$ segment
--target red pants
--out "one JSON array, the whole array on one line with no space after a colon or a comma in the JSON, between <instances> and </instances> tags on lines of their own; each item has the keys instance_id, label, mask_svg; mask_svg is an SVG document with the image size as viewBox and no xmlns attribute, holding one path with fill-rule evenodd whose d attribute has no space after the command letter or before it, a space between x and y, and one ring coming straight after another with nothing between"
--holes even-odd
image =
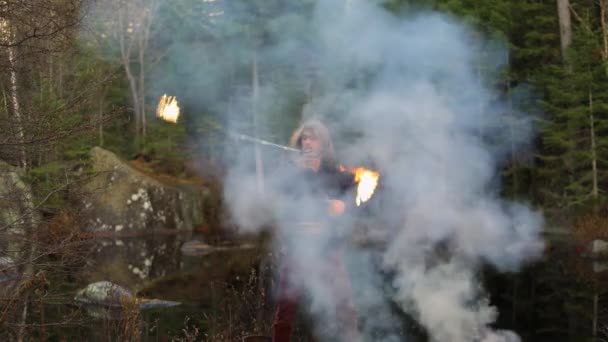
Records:
<instances>
[{"instance_id":1,"label":"red pants","mask_svg":"<svg viewBox=\"0 0 608 342\"><path fill-rule=\"evenodd\" d=\"M354 342L360 340L357 327L357 317L352 300L352 290L349 275L345 265L339 253L335 253L328 261L326 269L320 271L328 274L332 280L328 279L327 284L331 284L331 290L334 298L336 298L336 316L340 332L344 336L337 336L336 340L350 341ZM278 301L272 327L272 342L289 342L291 335L297 311L298 303L297 303L303 289L302 287L292 283L292 279L291 272L303 271L294 267L285 261L281 267L281 272L278 287Z\"/></svg>"}]
</instances>

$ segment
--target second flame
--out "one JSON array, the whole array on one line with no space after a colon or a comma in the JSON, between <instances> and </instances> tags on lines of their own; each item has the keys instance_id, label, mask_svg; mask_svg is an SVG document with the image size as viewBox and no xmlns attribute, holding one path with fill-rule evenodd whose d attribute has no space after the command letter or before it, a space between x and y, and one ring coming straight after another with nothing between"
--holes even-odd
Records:
<instances>
[{"instance_id":1,"label":"second flame","mask_svg":"<svg viewBox=\"0 0 608 342\"><path fill-rule=\"evenodd\" d=\"M341 165L339 166L341 172L348 171L354 174L354 180L357 185L357 190L355 202L358 207L363 203L368 201L373 195L377 186L380 175L378 172L361 167L349 169Z\"/></svg>"}]
</instances>

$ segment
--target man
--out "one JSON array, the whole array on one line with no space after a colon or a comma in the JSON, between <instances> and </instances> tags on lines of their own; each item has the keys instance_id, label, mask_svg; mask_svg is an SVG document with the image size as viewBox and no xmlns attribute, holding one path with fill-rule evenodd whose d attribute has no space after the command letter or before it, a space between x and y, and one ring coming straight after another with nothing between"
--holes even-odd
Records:
<instances>
[{"instance_id":1,"label":"man","mask_svg":"<svg viewBox=\"0 0 608 342\"><path fill-rule=\"evenodd\" d=\"M320 121L312 119L305 122L294 132L290 142L291 146L301 150L295 161L296 167L281 187L283 194L287 196L286 216L290 222L283 232L287 237L284 241L278 288L278 300L272 330L272 341L277 342L289 342L297 309L297 303L304 291L309 290L302 282L306 282L310 279L320 280L321 286L336 303L335 316L338 326L334 333L340 331L342 336L335 336L334 340L357 341L357 319L352 302L349 276L343 261L339 238L335 233L337 221L345 212L348 205L341 199L354 183L352 175L340 171L336 162L333 144L328 130ZM313 261L306 260L306 255L311 256ZM307 278L301 279L304 274Z\"/></svg>"}]
</instances>

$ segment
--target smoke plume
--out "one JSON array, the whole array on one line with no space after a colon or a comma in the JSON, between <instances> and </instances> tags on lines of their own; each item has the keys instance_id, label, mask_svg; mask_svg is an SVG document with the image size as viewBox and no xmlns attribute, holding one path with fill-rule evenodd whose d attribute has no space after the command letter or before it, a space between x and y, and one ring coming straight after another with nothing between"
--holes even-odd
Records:
<instances>
[{"instance_id":1,"label":"smoke plume","mask_svg":"<svg viewBox=\"0 0 608 342\"><path fill-rule=\"evenodd\" d=\"M318 117L330 127L341 162L351 166L363 164L381 171L381 187L365 208L356 208L352 194L339 198L347 203L348 214L343 218L310 226L310 219L323 217L325 208L303 179L295 179L286 154L262 151L264 179L255 176L255 149L247 144L225 156L230 166L226 179L225 196L232 218L245 233L271 228L277 237L276 250L291 260L290 285L308 299L308 310L316 319L319 336L332 336L339 327L339 301L352 299L359 316L360 332L365 340L407 341L406 317L423 327L432 341L519 341L516 333L491 329L499 312L492 306L478 278L481 267L488 264L502 271L514 271L539 255L543 246L538 234L544 219L527 205L502 199L497 169L511 153L527 146L533 133L530 117L517 111L491 88L506 59L507 49L448 15L431 12L391 14L377 1L351 0L300 1L282 5L268 4L272 15L261 22L254 21L264 13L256 1L206 1L208 23L185 26L164 42L170 49L162 68L173 68L169 78L159 70L153 76L154 89L174 89L192 111L213 111L225 129L258 135L284 144L288 134L275 131L289 127L295 129L294 112L301 112L304 118ZM350 282L340 278L334 258L336 242L350 246L342 260L349 266ZM364 247L350 242L365 220L366 239L375 241ZM205 34L211 37L227 35L219 45L204 44L191 38ZM297 199L283 197L279 189L287 183L299 194ZM341 298L335 284L352 287L352 298ZM259 35L255 28L264 25L266 32ZM249 79L235 85L235 79Z\"/></svg>"}]
</instances>

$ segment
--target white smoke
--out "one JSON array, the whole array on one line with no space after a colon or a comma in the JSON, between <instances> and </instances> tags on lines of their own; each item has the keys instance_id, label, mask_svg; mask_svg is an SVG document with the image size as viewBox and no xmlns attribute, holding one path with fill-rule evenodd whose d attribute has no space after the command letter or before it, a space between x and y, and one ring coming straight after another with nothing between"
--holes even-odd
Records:
<instances>
[{"instance_id":1,"label":"white smoke","mask_svg":"<svg viewBox=\"0 0 608 342\"><path fill-rule=\"evenodd\" d=\"M313 22L317 34L314 54L320 70L318 83L326 91L314 97L305 109L305 113L324 114L334 130L356 132L359 139L342 144L343 159L354 161L371 156L383 174L383 188L390 192L391 205L377 207L375 214L394 225L375 227L391 237L381 253L383 272L392 272L393 300L424 327L433 341L518 341L518 337L512 332L494 331L490 328L498 314L484 293L477 274L485 262L503 270L516 270L525 262L538 256L543 244L538 237L543 218L524 204L508 202L498 197L497 168L509 149L524 146L532 130L525 117L516 116L520 123L516 128L506 126L508 116L516 117L515 111L499 101L491 89L485 87L478 68L492 68L495 73L502 62L480 58L485 45L496 50L497 44L486 45L476 33L452 18L434 13L423 13L400 18L391 15L378 5L363 1L350 1L348 7L341 1L322 1L317 5ZM306 271L300 270L297 281L312 293L313 301L324 304L322 312L329 312L336 303L325 290L333 285L314 276L315 271L325 267L327 260L310 251L315 248L298 239L290 252L308 265ZM356 288L372 287L366 293L379 293L378 285L359 275L353 277ZM364 332L387 323L360 311L364 318ZM295 226L288 218L278 222L281 233L289 237ZM392 332L383 337L387 340L404 338ZM500 52L492 51L491 56L502 56Z\"/></svg>"},{"instance_id":2,"label":"white smoke","mask_svg":"<svg viewBox=\"0 0 608 342\"><path fill-rule=\"evenodd\" d=\"M184 30L183 34L170 37L166 57L176 74L170 80L161 68L151 82L155 87L181 89L191 106L221 111L226 128L239 130L250 127L251 116L234 116L252 107L251 83L236 88L227 86L237 75L249 72L254 54L260 66L259 89L256 106L260 113L273 113L272 121L260 119L259 130L268 133L277 121L288 122L287 103L297 92L306 94L303 116L320 116L331 128L342 161L353 166L370 160L381 173L381 188L370 203L370 235L384 237L383 243L370 249L354 248L348 252L353 291L365 339L392 341L403 340L402 321L390 307L390 301L422 326L433 341L519 341L513 332L490 329L498 314L481 287L478 274L484 263L510 272L538 256L543 246L538 234L544 219L527 205L499 198L498 168L508 154L526 146L532 135L531 119L500 100L500 96L488 86L506 60L507 50L450 16L430 12L391 14L377 1L353 0L312 0L289 3L267 24L269 40L255 49L245 34L231 36L221 46L192 42L191 37L201 33ZM331 253L336 239L348 241L357 222L345 218L332 225L317 222L318 235L305 235L301 217L322 217L325 209L317 197L307 193L308 186L289 172L282 172L282 158L265 154L265 181L263 193L253 172L253 147L245 146L229 156L233 163L225 179L225 199L235 223L245 232L255 232L273 227L278 238L277 249L294 259L291 282L310 297L310 310L317 318L318 326L336 329L336 283L342 282ZM248 1L217 1L206 4L214 7L213 13L224 13L208 25L192 25L197 30L210 30L210 35L232 30L235 23L250 22L255 16L247 10ZM275 187L287 184L298 187L299 200L283 198ZM289 80L273 77L273 71L289 71ZM342 197L352 210L353 197Z\"/></svg>"}]
</instances>

